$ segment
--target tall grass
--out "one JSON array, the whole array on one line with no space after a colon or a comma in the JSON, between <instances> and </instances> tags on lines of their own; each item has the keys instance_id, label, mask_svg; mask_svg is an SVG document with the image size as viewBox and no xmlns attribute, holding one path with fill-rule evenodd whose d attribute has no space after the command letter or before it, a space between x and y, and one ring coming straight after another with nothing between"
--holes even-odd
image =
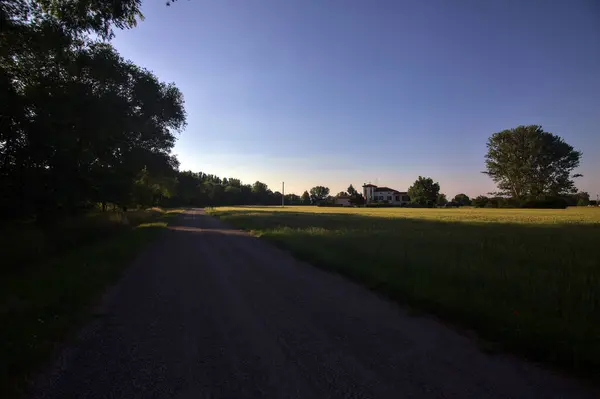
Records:
<instances>
[{"instance_id":1,"label":"tall grass","mask_svg":"<svg viewBox=\"0 0 600 399\"><path fill-rule=\"evenodd\" d=\"M532 357L583 372L597 374L600 369L600 208L574 208L563 210L443 209L350 209L306 207L282 208L218 208L212 212L231 224L249 230L318 265L346 275L405 304L428 311L478 331L481 335Z\"/></svg>"}]
</instances>

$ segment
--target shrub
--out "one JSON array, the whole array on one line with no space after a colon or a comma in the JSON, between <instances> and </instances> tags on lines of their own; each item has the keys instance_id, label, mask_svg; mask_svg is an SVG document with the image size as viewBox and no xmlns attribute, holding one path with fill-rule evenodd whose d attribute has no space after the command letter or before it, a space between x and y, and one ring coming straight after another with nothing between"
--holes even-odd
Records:
<instances>
[{"instance_id":1,"label":"shrub","mask_svg":"<svg viewBox=\"0 0 600 399\"><path fill-rule=\"evenodd\" d=\"M473 207L474 206L480 208L486 207L489 201L489 198L485 196L481 195L472 200Z\"/></svg>"},{"instance_id":2,"label":"shrub","mask_svg":"<svg viewBox=\"0 0 600 399\"><path fill-rule=\"evenodd\" d=\"M586 198L580 198L577 203L577 206L586 206L590 204L590 201L585 199Z\"/></svg>"},{"instance_id":3,"label":"shrub","mask_svg":"<svg viewBox=\"0 0 600 399\"><path fill-rule=\"evenodd\" d=\"M544 199L539 199L527 200L521 203L521 208L554 209L566 209L568 205L564 199L560 198L548 198Z\"/></svg>"}]
</instances>

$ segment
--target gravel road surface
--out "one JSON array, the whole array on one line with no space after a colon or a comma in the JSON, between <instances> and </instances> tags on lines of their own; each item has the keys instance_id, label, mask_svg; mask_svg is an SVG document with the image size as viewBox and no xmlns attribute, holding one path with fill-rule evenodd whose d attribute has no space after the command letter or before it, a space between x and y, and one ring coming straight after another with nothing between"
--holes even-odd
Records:
<instances>
[{"instance_id":1,"label":"gravel road surface","mask_svg":"<svg viewBox=\"0 0 600 399\"><path fill-rule=\"evenodd\" d=\"M545 398L591 398L600 396L580 383L509 356L483 354L472 340L428 317L411 317L400 307L339 276L328 273L296 260L284 251L229 227L199 210L191 210L182 215L176 225L140 256L117 285L110 290L92 322L84 328L77 340L63 350L56 363L38 382L32 398L178 398Z\"/></svg>"}]
</instances>

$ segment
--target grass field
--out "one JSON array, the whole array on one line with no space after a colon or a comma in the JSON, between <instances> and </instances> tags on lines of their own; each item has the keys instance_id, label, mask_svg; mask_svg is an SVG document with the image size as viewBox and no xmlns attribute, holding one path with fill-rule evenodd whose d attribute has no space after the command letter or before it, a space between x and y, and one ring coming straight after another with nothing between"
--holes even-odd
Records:
<instances>
[{"instance_id":1,"label":"grass field","mask_svg":"<svg viewBox=\"0 0 600 399\"><path fill-rule=\"evenodd\" d=\"M289 250L297 256L320 266L346 275L415 309L431 312L464 328L473 329L486 340L488 348L509 348L534 359L552 363L573 371L596 376L600 374L600 208L571 208L563 210L483 209L330 208L308 207L237 207L213 209L209 212L233 225L250 231Z\"/></svg>"},{"instance_id":2,"label":"grass field","mask_svg":"<svg viewBox=\"0 0 600 399\"><path fill-rule=\"evenodd\" d=\"M89 315L90 307L99 297L110 283L116 280L124 268L140 249L156 237L167 224L170 217L176 215L177 211L164 211L157 209L149 211L133 211L126 214L109 212L88 215L82 218L64 221L48 231L43 231L31 224L5 226L0 232L0 239L2 243L3 263L0 269L0 372L0 398L23 397L31 376L50 359L54 351Z\"/></svg>"}]
</instances>

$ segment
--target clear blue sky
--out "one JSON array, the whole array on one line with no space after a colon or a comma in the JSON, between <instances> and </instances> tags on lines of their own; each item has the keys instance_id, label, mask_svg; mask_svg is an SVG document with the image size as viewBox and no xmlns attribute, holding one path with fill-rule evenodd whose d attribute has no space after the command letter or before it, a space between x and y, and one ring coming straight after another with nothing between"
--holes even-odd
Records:
<instances>
[{"instance_id":1,"label":"clear blue sky","mask_svg":"<svg viewBox=\"0 0 600 399\"><path fill-rule=\"evenodd\" d=\"M188 123L175 148L182 168L240 178L248 184L260 179L277 191L284 180L287 192L299 193L315 185L327 185L333 193L368 181L405 191L418 175L432 176L449 196L463 191L472 196L495 190L492 181L483 174L486 139L494 132L524 124L538 124L558 135L584 153L578 186L596 196L600 191L600 4L595 0L546 1L494 0L451 1L279 0L225 1L180 0L169 8L159 0L143 0L145 19L136 29L118 32L113 43L123 56L155 72L162 80L175 82L185 95Z\"/></svg>"}]
</instances>

